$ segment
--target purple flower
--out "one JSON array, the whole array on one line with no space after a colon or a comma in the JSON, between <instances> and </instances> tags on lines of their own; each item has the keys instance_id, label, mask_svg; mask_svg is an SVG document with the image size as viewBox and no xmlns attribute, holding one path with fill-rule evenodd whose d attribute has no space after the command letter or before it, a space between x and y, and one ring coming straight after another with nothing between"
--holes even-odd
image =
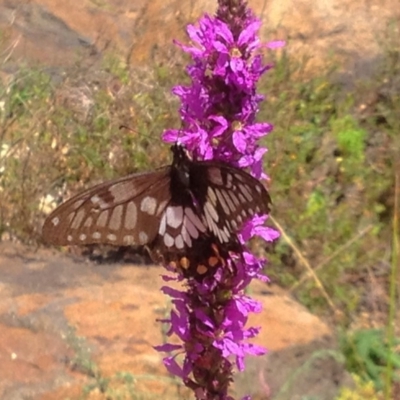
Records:
<instances>
[{"instance_id":1,"label":"purple flower","mask_svg":"<svg viewBox=\"0 0 400 400\"><path fill-rule=\"evenodd\" d=\"M192 154L194 159L203 160L211 159L222 160L237 167L248 169L253 176L259 179L267 179L263 169L262 158L268 149L259 146L258 141L274 129L270 123L256 121L256 115L263 96L257 93L256 86L260 77L272 67L263 62L262 50L266 48L277 48L282 46L282 42L261 43L258 34L260 23L243 0L219 0L216 18L206 15L200 19L197 25L189 25L187 29L191 45L178 44L182 50L191 56L192 62L186 69L191 81L190 85L177 85L172 92L180 98L181 129L168 129L163 134L163 139L170 143L181 142ZM259 328L245 328L249 314L262 311L260 303L243 294L244 290L253 278L268 280L261 272L266 261L246 250L241 254L231 254L213 268L213 273L201 278L188 278L185 293L163 286L163 291L171 297L174 308L166 321L171 325L167 335L175 335L182 341L182 345L168 344L158 346L157 350L171 353L163 360L168 371L182 378L186 386L192 389L197 399L233 399L227 395L235 364L238 370L243 370L245 355L260 355L265 353L264 349L247 341L258 334ZM267 216L257 215L242 227L238 237L243 244L252 237L258 236L267 241L273 241L279 236L276 231L265 226ZM176 359L183 351L185 356L181 366ZM167 283L171 277L164 277Z\"/></svg>"},{"instance_id":2,"label":"purple flower","mask_svg":"<svg viewBox=\"0 0 400 400\"><path fill-rule=\"evenodd\" d=\"M262 238L267 242L271 242L275 240L279 237L279 233L275 230L265 226L264 224L268 217L266 216L255 216L252 220L244 224L242 228L239 236L243 244L251 238L251 237L258 236Z\"/></svg>"}]
</instances>

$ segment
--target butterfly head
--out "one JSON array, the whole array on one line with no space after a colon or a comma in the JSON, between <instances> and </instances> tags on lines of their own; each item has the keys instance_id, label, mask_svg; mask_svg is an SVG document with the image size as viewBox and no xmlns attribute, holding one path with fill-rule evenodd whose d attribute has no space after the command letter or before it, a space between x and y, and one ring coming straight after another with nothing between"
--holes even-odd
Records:
<instances>
[{"instance_id":1,"label":"butterfly head","mask_svg":"<svg viewBox=\"0 0 400 400\"><path fill-rule=\"evenodd\" d=\"M190 167L191 159L187 151L183 146L178 143L172 146L171 149L173 156L172 168L174 172L174 174L180 182L186 188L188 188L190 184Z\"/></svg>"},{"instance_id":2,"label":"butterfly head","mask_svg":"<svg viewBox=\"0 0 400 400\"><path fill-rule=\"evenodd\" d=\"M187 161L192 161L192 158L187 150L183 145L178 142L170 147L173 154L173 164L177 166L189 162Z\"/></svg>"}]
</instances>

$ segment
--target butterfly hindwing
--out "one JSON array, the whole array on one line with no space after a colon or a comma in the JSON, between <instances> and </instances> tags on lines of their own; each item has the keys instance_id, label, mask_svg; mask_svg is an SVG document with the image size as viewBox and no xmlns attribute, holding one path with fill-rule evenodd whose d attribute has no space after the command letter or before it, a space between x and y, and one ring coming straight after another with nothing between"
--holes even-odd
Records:
<instances>
[{"instance_id":1,"label":"butterfly hindwing","mask_svg":"<svg viewBox=\"0 0 400 400\"><path fill-rule=\"evenodd\" d=\"M158 233L161 216L170 201L170 166L153 172L135 174L97 185L70 199L54 210L46 220L42 232L45 241L55 245L70 245L99 243L123 246L130 245L145 245L154 240Z\"/></svg>"}]
</instances>

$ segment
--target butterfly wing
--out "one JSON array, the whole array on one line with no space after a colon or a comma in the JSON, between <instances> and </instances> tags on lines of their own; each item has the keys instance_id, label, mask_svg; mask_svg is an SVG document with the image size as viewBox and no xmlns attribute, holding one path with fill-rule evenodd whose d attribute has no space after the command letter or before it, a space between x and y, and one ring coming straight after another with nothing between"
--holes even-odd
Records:
<instances>
[{"instance_id":1,"label":"butterfly wing","mask_svg":"<svg viewBox=\"0 0 400 400\"><path fill-rule=\"evenodd\" d=\"M186 277L193 276L204 276L217 265L224 265L230 252L241 253L242 247L238 240L237 233L244 222L256 214L267 214L270 210L271 199L267 191L261 183L246 172L222 162L206 161L195 162L184 158L182 163L175 168L176 176L172 180L172 199L162 218L158 237L154 243L153 259L168 264L174 265L183 272ZM185 167L187 167L190 179L186 182Z\"/></svg>"},{"instance_id":2,"label":"butterfly wing","mask_svg":"<svg viewBox=\"0 0 400 400\"><path fill-rule=\"evenodd\" d=\"M171 193L172 197L161 217L157 238L149 247L151 252L155 255L155 259L164 263L177 262L195 249L195 251L203 247L203 243L213 237L208 230L197 210L192 198L190 191L176 179L171 178Z\"/></svg>"},{"instance_id":3,"label":"butterfly wing","mask_svg":"<svg viewBox=\"0 0 400 400\"><path fill-rule=\"evenodd\" d=\"M236 234L245 220L258 213L265 214L269 212L270 198L268 193L261 183L246 172L222 162L210 161L195 162L186 157L185 153L177 147L172 166L163 168L154 172L135 174L95 186L72 198L54 210L46 220L43 229L43 237L46 242L56 245L82 245L99 243L119 246L136 245L146 245L156 259L169 263L176 263L179 267L190 270L193 264L197 273L215 265L226 257L228 251L240 251L241 247Z\"/></svg>"},{"instance_id":4,"label":"butterfly wing","mask_svg":"<svg viewBox=\"0 0 400 400\"><path fill-rule=\"evenodd\" d=\"M202 218L209 231L213 234L219 243L228 247L233 246L238 243L237 234L244 222L256 214L267 214L270 210L271 199L267 191L260 181L256 179L246 172L238 168L234 167L222 162L208 161L201 162L193 162L190 170L191 182L191 191L199 203L199 206L202 210Z\"/></svg>"},{"instance_id":5,"label":"butterfly wing","mask_svg":"<svg viewBox=\"0 0 400 400\"><path fill-rule=\"evenodd\" d=\"M47 218L43 227L42 234L45 241L50 244L57 245L82 245L98 243L122 246L131 245L146 245L152 242L158 234L161 217L171 198L170 193L170 166L153 172L135 174L100 184L89 189L68 200L53 211Z\"/></svg>"}]
</instances>

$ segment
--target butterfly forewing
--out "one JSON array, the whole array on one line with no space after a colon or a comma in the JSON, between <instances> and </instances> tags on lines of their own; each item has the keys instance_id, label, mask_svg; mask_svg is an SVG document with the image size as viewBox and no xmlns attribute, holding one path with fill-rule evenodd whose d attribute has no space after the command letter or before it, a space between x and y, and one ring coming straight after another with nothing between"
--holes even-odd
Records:
<instances>
[{"instance_id":1,"label":"butterfly forewing","mask_svg":"<svg viewBox=\"0 0 400 400\"><path fill-rule=\"evenodd\" d=\"M271 199L268 193L262 184L256 179L247 173L237 168L232 167L224 163L210 161L199 163L196 167L191 169L191 175L194 197L198 200L203 211L203 220L207 227L213 234L220 244L224 245L237 243L237 233L244 222L256 214L267 214L270 210Z\"/></svg>"},{"instance_id":2,"label":"butterfly forewing","mask_svg":"<svg viewBox=\"0 0 400 400\"><path fill-rule=\"evenodd\" d=\"M170 166L154 172L135 174L95 186L72 198L60 206L47 218L43 227L43 237L46 242L57 245L91 244L96 243L119 245L145 245L154 240L158 233L161 217L170 200Z\"/></svg>"}]
</instances>

